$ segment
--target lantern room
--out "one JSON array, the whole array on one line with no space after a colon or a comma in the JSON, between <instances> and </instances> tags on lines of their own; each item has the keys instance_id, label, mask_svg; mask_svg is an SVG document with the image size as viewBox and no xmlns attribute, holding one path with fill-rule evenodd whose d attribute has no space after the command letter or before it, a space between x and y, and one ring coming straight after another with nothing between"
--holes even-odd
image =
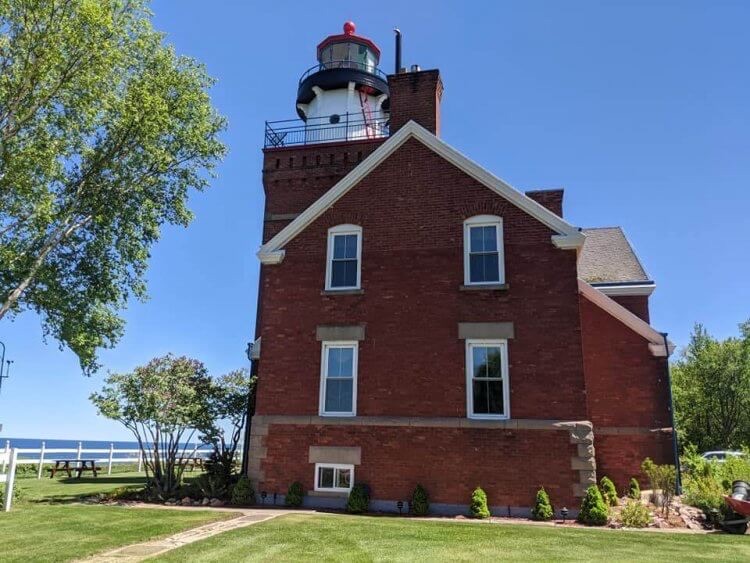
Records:
<instances>
[{"instance_id":1,"label":"lantern room","mask_svg":"<svg viewBox=\"0 0 750 563\"><path fill-rule=\"evenodd\" d=\"M296 103L297 113L306 125L307 142L325 142L329 140L346 140L372 138L386 135L389 112L389 93L387 77L378 67L381 51L370 39L357 35L355 25L351 22L345 22L342 34L332 35L323 40L317 47L317 64L305 72L300 79Z\"/></svg>"}]
</instances>

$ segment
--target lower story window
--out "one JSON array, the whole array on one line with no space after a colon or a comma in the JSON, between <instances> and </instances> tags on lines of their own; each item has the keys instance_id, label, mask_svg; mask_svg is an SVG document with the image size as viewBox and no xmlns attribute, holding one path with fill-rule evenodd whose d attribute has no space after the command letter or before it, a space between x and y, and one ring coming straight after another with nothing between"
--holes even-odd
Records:
<instances>
[{"instance_id":1,"label":"lower story window","mask_svg":"<svg viewBox=\"0 0 750 563\"><path fill-rule=\"evenodd\" d=\"M509 401L507 341L503 340L467 340L466 347L467 401L467 410L469 418L505 419L509 417Z\"/></svg>"},{"instance_id":2,"label":"lower story window","mask_svg":"<svg viewBox=\"0 0 750 563\"><path fill-rule=\"evenodd\" d=\"M316 464L315 469L315 491L323 491L350 492L354 480L354 466L343 464Z\"/></svg>"}]
</instances>

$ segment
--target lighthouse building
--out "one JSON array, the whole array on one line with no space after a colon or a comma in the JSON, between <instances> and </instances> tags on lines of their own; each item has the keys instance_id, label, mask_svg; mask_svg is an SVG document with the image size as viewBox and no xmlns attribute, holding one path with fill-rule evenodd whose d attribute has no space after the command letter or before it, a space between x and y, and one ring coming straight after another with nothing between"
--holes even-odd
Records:
<instances>
[{"instance_id":1,"label":"lighthouse building","mask_svg":"<svg viewBox=\"0 0 750 563\"><path fill-rule=\"evenodd\" d=\"M342 34L331 35L317 46L317 64L302 74L296 96L297 120L266 122L263 165L264 218L253 369L258 378L256 399L249 423L247 472L256 493L283 499L291 483L302 483L305 506L342 507L355 482L369 486L372 510L396 511L419 483L428 491L434 513L465 513L474 487L484 488L494 514L528 514L539 486L546 488L556 508L568 507L574 513L586 488L606 474L623 488L647 456L658 462L674 461L666 361L673 345L649 324L649 297L655 288L620 227L582 228L563 218L563 190L520 191L440 139L440 105L444 87L438 70L380 71L380 49L347 21Z\"/></svg>"}]
</instances>

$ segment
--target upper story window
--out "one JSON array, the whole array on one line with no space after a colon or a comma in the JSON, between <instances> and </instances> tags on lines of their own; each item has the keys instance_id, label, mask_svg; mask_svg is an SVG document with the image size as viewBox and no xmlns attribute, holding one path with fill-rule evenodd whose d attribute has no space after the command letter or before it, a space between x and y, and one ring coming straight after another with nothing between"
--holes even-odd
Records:
<instances>
[{"instance_id":1,"label":"upper story window","mask_svg":"<svg viewBox=\"0 0 750 563\"><path fill-rule=\"evenodd\" d=\"M320 400L319 415L344 416L354 416L356 412L356 396L358 341L345 342L324 342L322 346Z\"/></svg>"},{"instance_id":2,"label":"upper story window","mask_svg":"<svg viewBox=\"0 0 750 563\"><path fill-rule=\"evenodd\" d=\"M466 345L467 403L468 418L489 419L509 419L509 400L507 340L467 340Z\"/></svg>"},{"instance_id":3,"label":"upper story window","mask_svg":"<svg viewBox=\"0 0 750 563\"><path fill-rule=\"evenodd\" d=\"M361 227L354 225L339 225L328 230L328 243L326 277L326 290L343 290L360 289L361 265L362 231Z\"/></svg>"},{"instance_id":4,"label":"upper story window","mask_svg":"<svg viewBox=\"0 0 750 563\"><path fill-rule=\"evenodd\" d=\"M464 281L465 285L504 284L504 265L502 219L495 216L483 215L473 217L464 221Z\"/></svg>"}]
</instances>

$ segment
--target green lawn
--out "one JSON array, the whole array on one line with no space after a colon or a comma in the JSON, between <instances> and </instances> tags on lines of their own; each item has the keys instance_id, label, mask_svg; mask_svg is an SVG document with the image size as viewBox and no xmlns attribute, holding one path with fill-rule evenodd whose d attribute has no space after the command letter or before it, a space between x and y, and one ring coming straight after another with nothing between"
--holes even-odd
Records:
<instances>
[{"instance_id":1,"label":"green lawn","mask_svg":"<svg viewBox=\"0 0 750 563\"><path fill-rule=\"evenodd\" d=\"M9 513L0 512L0 558L3 562L26 561L65 561L77 559L115 547L168 535L209 522L230 517L232 513L201 511L179 511L78 504L81 497L129 486L138 487L143 483L143 474L119 474L108 477L73 479L20 479L16 482L22 492L22 498Z\"/></svg>"},{"instance_id":2,"label":"green lawn","mask_svg":"<svg viewBox=\"0 0 750 563\"><path fill-rule=\"evenodd\" d=\"M225 533L178 549L159 557L155 561L198 561L204 562L273 561L479 561L499 560L590 561L668 561L672 563L697 560L728 561L750 560L750 537L723 535L705 535L577 529L515 524L466 523L423 521L384 517L353 517L329 515L299 515L281 517L270 521Z\"/></svg>"}]
</instances>

